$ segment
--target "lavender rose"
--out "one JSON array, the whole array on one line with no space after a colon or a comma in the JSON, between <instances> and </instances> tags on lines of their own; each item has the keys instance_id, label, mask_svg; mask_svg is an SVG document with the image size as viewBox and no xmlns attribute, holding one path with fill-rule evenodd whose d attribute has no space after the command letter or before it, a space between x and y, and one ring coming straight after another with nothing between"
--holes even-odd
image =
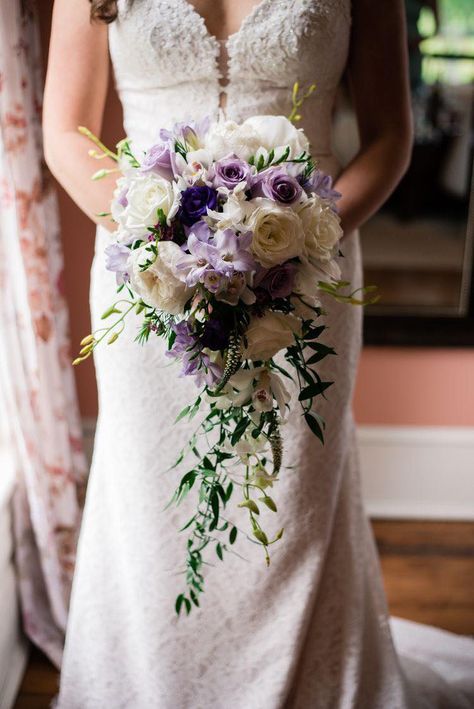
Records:
<instances>
[{"instance_id":1,"label":"lavender rose","mask_svg":"<svg viewBox=\"0 0 474 709\"><path fill-rule=\"evenodd\" d=\"M251 169L247 162L233 155L216 162L214 166L215 173L214 180L214 187L223 186L232 189L240 183L244 182L249 183L252 177Z\"/></svg>"},{"instance_id":2,"label":"lavender rose","mask_svg":"<svg viewBox=\"0 0 474 709\"><path fill-rule=\"evenodd\" d=\"M217 205L217 191L211 187L205 186L196 186L185 189L181 194L181 205L179 211L179 217L186 226L191 226L205 216L208 208L214 210Z\"/></svg>"},{"instance_id":3,"label":"lavender rose","mask_svg":"<svg viewBox=\"0 0 474 709\"><path fill-rule=\"evenodd\" d=\"M290 205L297 201L301 196L302 192L302 187L296 178L288 174L282 170L273 170L264 171L259 177L257 193L263 196L285 205Z\"/></svg>"},{"instance_id":4,"label":"lavender rose","mask_svg":"<svg viewBox=\"0 0 474 709\"><path fill-rule=\"evenodd\" d=\"M271 299L282 298L289 296L293 289L296 270L296 266L292 262L288 262L281 265L278 265L267 270L263 270L254 278L254 286L256 286L256 290L262 290L269 294Z\"/></svg>"},{"instance_id":5,"label":"lavender rose","mask_svg":"<svg viewBox=\"0 0 474 709\"><path fill-rule=\"evenodd\" d=\"M171 152L169 146L165 143L160 143L151 147L147 152L141 166L141 172L154 172L166 179L171 180L174 178L171 159Z\"/></svg>"}]
</instances>

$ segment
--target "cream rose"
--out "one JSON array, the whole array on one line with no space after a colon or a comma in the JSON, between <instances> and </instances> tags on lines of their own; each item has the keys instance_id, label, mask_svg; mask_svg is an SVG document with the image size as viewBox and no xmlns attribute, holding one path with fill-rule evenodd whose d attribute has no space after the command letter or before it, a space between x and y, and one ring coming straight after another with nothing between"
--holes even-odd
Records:
<instances>
[{"instance_id":1,"label":"cream rose","mask_svg":"<svg viewBox=\"0 0 474 709\"><path fill-rule=\"evenodd\" d=\"M244 124L240 125L233 121L220 121L212 124L205 138L205 149L210 152L214 160L220 159L232 154L244 160L248 160L257 150L260 146L260 140L258 135L251 127Z\"/></svg>"},{"instance_id":2,"label":"cream rose","mask_svg":"<svg viewBox=\"0 0 474 709\"><path fill-rule=\"evenodd\" d=\"M158 242L158 254L155 261L145 270L141 270L141 266L145 263L147 259L153 256L150 251L146 250L146 244L131 252L129 263L129 271L132 288L139 294L148 305L172 314L178 314L182 312L185 304L192 294L193 290L187 287L176 275L176 263L182 256L182 252L178 245L169 241Z\"/></svg>"},{"instance_id":3,"label":"cream rose","mask_svg":"<svg viewBox=\"0 0 474 709\"><path fill-rule=\"evenodd\" d=\"M254 360L266 360L271 358L278 352L294 343L294 334L301 335L301 322L298 318L291 314L285 314L272 311L268 311L261 317L252 317L248 328L245 334L247 341L247 346L244 352L244 357Z\"/></svg>"},{"instance_id":4,"label":"cream rose","mask_svg":"<svg viewBox=\"0 0 474 709\"><path fill-rule=\"evenodd\" d=\"M118 189L121 189L121 207L116 205L112 212L117 222L126 230L138 238L146 235L148 228L155 225L158 221L158 210L161 209L169 221L176 213L179 206L179 196L169 181L153 173L141 174L137 171L128 181L129 185L128 190L124 190L124 184L119 185Z\"/></svg>"},{"instance_id":5,"label":"cream rose","mask_svg":"<svg viewBox=\"0 0 474 709\"><path fill-rule=\"evenodd\" d=\"M287 146L290 147L290 157L296 157L309 150L309 144L307 139L302 130L296 128L285 116L263 115L258 116L253 116L244 121L242 127L250 128L257 136L260 146L268 150L274 149L277 154Z\"/></svg>"},{"instance_id":6,"label":"cream rose","mask_svg":"<svg viewBox=\"0 0 474 709\"><path fill-rule=\"evenodd\" d=\"M305 247L308 258L312 261L326 261L332 259L334 255L334 250L336 246L343 234L339 216L334 212L329 203L316 196L313 196L301 204L297 210L303 226Z\"/></svg>"},{"instance_id":7,"label":"cream rose","mask_svg":"<svg viewBox=\"0 0 474 709\"><path fill-rule=\"evenodd\" d=\"M263 266L268 268L286 261L294 257L299 257L304 251L304 235L301 221L298 215L291 209L278 205L272 200L259 197L247 202L248 213L246 224L253 233L252 250L257 261Z\"/></svg>"}]
</instances>

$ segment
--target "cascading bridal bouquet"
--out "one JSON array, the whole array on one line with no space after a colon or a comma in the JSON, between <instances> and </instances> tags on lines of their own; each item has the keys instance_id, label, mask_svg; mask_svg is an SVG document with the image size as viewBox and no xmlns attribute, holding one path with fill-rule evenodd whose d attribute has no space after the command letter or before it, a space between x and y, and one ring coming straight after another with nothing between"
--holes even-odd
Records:
<instances>
[{"instance_id":1,"label":"cascading bridal bouquet","mask_svg":"<svg viewBox=\"0 0 474 709\"><path fill-rule=\"evenodd\" d=\"M123 331L125 317L133 311L143 316L137 338L142 344L155 335L165 339L168 357L181 365L181 375L192 377L199 394L180 413L177 420L202 414L197 430L172 467L180 466L188 456L195 456L176 488L172 502L179 503L193 488L196 493L196 510L183 529L188 533L185 568L186 591L178 595L175 609L189 612L203 590L203 552L211 546L220 559L235 541L239 530L222 516L237 485L241 492L238 506L248 509L250 539L263 547L268 564L270 547L282 537L283 528L270 537L259 520L262 508L278 512L269 492L281 471L283 448L280 428L287 418L291 399L284 378L295 379L299 387L299 405L310 430L323 442L324 422L312 404L332 383L322 380L313 366L335 351L319 339L326 326L313 322L323 314L319 298L322 291L346 302L363 303L352 293L344 295L337 258L341 230L331 178L316 168L305 133L284 116L254 116L239 124L228 120L192 122L159 132L161 141L139 158L133 154L128 140L120 141L114 154L86 129L80 128L100 149L90 151L97 159L107 155L117 161L120 174L110 212L118 227L106 252L106 267L115 273L121 296L102 316L112 322L85 338L75 365L87 358L102 340L112 345ZM111 171L101 170L93 176L96 180ZM296 88L293 105L299 106Z\"/></svg>"}]
</instances>

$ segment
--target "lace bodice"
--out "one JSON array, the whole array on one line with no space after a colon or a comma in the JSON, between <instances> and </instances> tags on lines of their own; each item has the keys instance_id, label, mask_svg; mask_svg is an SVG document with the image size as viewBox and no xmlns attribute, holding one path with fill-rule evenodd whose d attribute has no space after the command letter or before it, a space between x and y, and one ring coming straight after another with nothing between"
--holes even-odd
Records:
<instances>
[{"instance_id":1,"label":"lace bodice","mask_svg":"<svg viewBox=\"0 0 474 709\"><path fill-rule=\"evenodd\" d=\"M253 114L289 114L291 107L291 90L296 80L304 87L316 82L317 90L303 107L301 126L308 132L314 155L328 155L331 150L331 112L335 95L347 58L350 24L350 0L261 0L244 20L239 29L223 43L210 34L202 17L187 0L119 0L119 18L110 27L109 40L117 87L123 106L126 133L143 149L156 140L160 127L169 127L174 121L218 114L221 93L226 92L225 112L228 118L242 120ZM223 62L219 61L222 50L226 55L227 76L223 76Z\"/></svg>"}]
</instances>

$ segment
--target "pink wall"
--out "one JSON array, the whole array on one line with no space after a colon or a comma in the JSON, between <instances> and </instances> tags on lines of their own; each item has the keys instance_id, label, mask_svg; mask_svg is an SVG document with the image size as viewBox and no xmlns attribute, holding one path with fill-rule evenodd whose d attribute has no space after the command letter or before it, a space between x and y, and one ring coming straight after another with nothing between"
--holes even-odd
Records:
<instances>
[{"instance_id":1,"label":"pink wall","mask_svg":"<svg viewBox=\"0 0 474 709\"><path fill-rule=\"evenodd\" d=\"M354 401L356 420L362 424L466 426L474 426L474 349L385 348L366 347L362 353Z\"/></svg>"},{"instance_id":2,"label":"pink wall","mask_svg":"<svg viewBox=\"0 0 474 709\"><path fill-rule=\"evenodd\" d=\"M362 354L354 402L356 420L362 424L474 426L474 349L462 350L386 348L366 347ZM80 339L90 331L88 307L89 270L93 252L94 227L63 192L58 188L65 259L66 287L70 310L73 353L77 351ZM83 416L94 416L97 411L97 399L92 361L88 360L75 369L76 379L81 409ZM106 112L105 141L112 146L121 136L121 117L117 99L111 91ZM39 8L46 56L52 2L39 3Z\"/></svg>"}]
</instances>

